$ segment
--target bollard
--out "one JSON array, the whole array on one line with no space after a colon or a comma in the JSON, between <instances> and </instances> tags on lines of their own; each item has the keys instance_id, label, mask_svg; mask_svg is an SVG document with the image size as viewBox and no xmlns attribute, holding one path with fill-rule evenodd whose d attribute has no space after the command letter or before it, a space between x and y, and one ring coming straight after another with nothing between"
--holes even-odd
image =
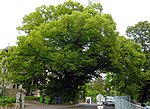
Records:
<instances>
[{"instance_id":1,"label":"bollard","mask_svg":"<svg viewBox=\"0 0 150 109\"><path fill-rule=\"evenodd\" d=\"M20 107L20 102L19 104L20 100L20 96L21 94L19 90L16 94L16 100L15 109L19 109Z\"/></svg>"},{"instance_id":2,"label":"bollard","mask_svg":"<svg viewBox=\"0 0 150 109\"><path fill-rule=\"evenodd\" d=\"M20 109L24 109L25 107L25 103L24 105L25 101L25 94L23 92L21 95L21 106L22 108Z\"/></svg>"}]
</instances>

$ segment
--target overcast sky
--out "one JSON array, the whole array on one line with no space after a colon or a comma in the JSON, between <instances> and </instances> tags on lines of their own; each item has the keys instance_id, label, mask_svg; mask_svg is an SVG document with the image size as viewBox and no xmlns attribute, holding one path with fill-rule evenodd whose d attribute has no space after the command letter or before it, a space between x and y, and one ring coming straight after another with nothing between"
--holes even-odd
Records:
<instances>
[{"instance_id":1,"label":"overcast sky","mask_svg":"<svg viewBox=\"0 0 150 109\"><path fill-rule=\"evenodd\" d=\"M36 7L43 5L49 5L51 4L56 5L64 2L66 0L0 0L0 15L1 13L0 20L0 49L1 49L5 47L9 44L10 45L14 45L16 41L16 37L18 34L17 30L16 32L16 27L18 27L18 25L21 25L22 19L22 17L26 14L28 14L34 11ZM130 25L133 25L140 21L146 21L144 20L150 21L150 13L149 15L150 7L150 0L97 0L95 1L100 1L103 7L103 13L107 13L111 14L115 21L117 25L117 29L120 33L121 35L125 35L126 28ZM75 0L73 1L78 1L85 5L88 3L88 0Z\"/></svg>"}]
</instances>

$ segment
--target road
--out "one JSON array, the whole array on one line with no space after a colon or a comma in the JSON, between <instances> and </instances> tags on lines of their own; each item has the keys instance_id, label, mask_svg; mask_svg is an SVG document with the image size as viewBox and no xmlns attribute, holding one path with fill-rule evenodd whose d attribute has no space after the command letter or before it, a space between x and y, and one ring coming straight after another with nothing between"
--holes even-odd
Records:
<instances>
[{"instance_id":1,"label":"road","mask_svg":"<svg viewBox=\"0 0 150 109\"><path fill-rule=\"evenodd\" d=\"M102 109L115 109L115 107L104 106L104 108Z\"/></svg>"},{"instance_id":2,"label":"road","mask_svg":"<svg viewBox=\"0 0 150 109\"><path fill-rule=\"evenodd\" d=\"M59 105L53 105L39 104L26 103L26 105L25 109L99 109L98 108L98 104L97 106L97 104L85 104L85 103L74 105L67 106ZM113 107L103 106L99 106L102 108L99 108L100 109L116 109Z\"/></svg>"},{"instance_id":3,"label":"road","mask_svg":"<svg viewBox=\"0 0 150 109\"><path fill-rule=\"evenodd\" d=\"M78 104L78 107L75 109L116 109L113 107L106 106L102 105L104 106L100 106L97 104Z\"/></svg>"}]
</instances>

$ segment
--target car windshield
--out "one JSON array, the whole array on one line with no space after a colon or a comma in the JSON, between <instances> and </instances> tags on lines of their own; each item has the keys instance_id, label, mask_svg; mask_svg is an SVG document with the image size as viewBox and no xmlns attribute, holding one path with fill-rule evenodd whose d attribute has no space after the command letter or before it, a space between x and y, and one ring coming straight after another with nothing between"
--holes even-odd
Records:
<instances>
[{"instance_id":1,"label":"car windshield","mask_svg":"<svg viewBox=\"0 0 150 109\"><path fill-rule=\"evenodd\" d=\"M108 100L114 100L114 97L108 96L105 98Z\"/></svg>"}]
</instances>

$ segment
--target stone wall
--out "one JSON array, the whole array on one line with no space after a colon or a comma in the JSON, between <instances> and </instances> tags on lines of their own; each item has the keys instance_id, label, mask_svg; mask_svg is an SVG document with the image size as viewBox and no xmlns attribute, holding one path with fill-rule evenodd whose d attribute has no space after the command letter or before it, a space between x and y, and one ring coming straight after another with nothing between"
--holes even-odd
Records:
<instances>
[{"instance_id":1,"label":"stone wall","mask_svg":"<svg viewBox=\"0 0 150 109\"><path fill-rule=\"evenodd\" d=\"M12 97L16 98L16 94L18 90L19 89L6 89L6 96Z\"/></svg>"}]
</instances>

